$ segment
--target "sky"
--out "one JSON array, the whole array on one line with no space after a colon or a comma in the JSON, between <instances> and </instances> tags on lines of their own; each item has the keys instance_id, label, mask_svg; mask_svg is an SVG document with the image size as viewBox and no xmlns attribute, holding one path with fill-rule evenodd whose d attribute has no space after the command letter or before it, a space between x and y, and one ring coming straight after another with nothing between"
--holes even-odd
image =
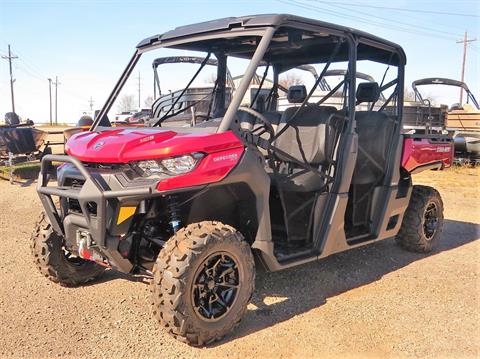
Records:
<instances>
[{"instance_id":1,"label":"sky","mask_svg":"<svg viewBox=\"0 0 480 359\"><path fill-rule=\"evenodd\" d=\"M407 54L406 85L416 79L427 77L443 77L460 79L463 45L456 42L463 39L464 32L468 31L468 37L479 39L468 44L465 81L476 96L480 98L480 0L449 1L441 0L402 0L396 1L362 0L340 0L334 1L312 0L177 0L173 1L53 0L44 1L26 0L0 0L0 56L6 56L8 43L17 59L13 61L14 84L16 112L24 119L28 118L37 123L49 122L49 92L48 79L58 77L58 123L75 123L84 111L89 111L89 99L93 100L94 110L101 107L118 79L139 41L152 35L162 33L178 26L224 17L268 13L289 13L356 28L400 44ZM8 61L0 58L0 116L11 110ZM153 77L150 69L145 66L141 70L141 104L151 94ZM176 73L174 68L161 75L161 82L168 88L175 86ZM438 90L438 96L448 103L458 102L458 91ZM132 84L128 89L136 94Z\"/></svg>"}]
</instances>

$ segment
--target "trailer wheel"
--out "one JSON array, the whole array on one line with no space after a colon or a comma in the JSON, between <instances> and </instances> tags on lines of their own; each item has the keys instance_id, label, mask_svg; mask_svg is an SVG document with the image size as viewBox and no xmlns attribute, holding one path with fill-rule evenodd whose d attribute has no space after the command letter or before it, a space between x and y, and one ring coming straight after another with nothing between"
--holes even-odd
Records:
<instances>
[{"instance_id":1,"label":"trailer wheel","mask_svg":"<svg viewBox=\"0 0 480 359\"><path fill-rule=\"evenodd\" d=\"M154 277L151 285L154 316L174 337L191 345L201 346L220 339L233 329L240 321L250 300L254 289L255 267L251 250L241 234L233 228L218 222L206 221L192 224L180 230L168 241L160 253L154 268Z\"/></svg>"},{"instance_id":2,"label":"trailer wheel","mask_svg":"<svg viewBox=\"0 0 480 359\"><path fill-rule=\"evenodd\" d=\"M35 265L43 275L52 281L66 287L78 286L99 277L105 270L105 268L93 262L71 255L64 246L63 238L56 233L42 211L31 238L31 252L33 256Z\"/></svg>"},{"instance_id":3,"label":"trailer wheel","mask_svg":"<svg viewBox=\"0 0 480 359\"><path fill-rule=\"evenodd\" d=\"M437 244L443 228L443 203L440 195L438 191L431 187L418 185L413 187L412 195L399 232L395 238L398 244L408 250L416 252L425 253L432 251Z\"/></svg>"}]
</instances>

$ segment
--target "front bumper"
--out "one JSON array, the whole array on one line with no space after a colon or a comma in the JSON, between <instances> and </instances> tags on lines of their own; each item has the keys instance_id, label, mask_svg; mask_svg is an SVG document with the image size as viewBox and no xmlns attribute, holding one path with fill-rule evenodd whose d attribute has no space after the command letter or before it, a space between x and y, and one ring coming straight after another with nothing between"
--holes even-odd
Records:
<instances>
[{"instance_id":1,"label":"front bumper","mask_svg":"<svg viewBox=\"0 0 480 359\"><path fill-rule=\"evenodd\" d=\"M121 231L125 232L129 229L122 222L123 229L112 219L118 217L121 206L139 207L140 202L154 193L155 182L141 182L135 186L130 185L121 179L115 171L97 171L87 169L85 165L76 158L63 155L48 155L43 158L37 186L37 191L48 218L55 232L63 236L69 245L75 246L79 231L87 232L93 240L94 245L98 251L117 267L128 267L128 263L118 255L118 247ZM69 163L70 174L74 177L80 178L82 182L79 186L65 185L65 176L59 176L59 184L55 186L48 186L50 178L48 171L53 162ZM79 210L75 213L71 213L63 207L57 208L53 199L54 196L60 197L60 202L66 203L72 200L77 201ZM107 229L115 227L113 231Z\"/></svg>"}]
</instances>

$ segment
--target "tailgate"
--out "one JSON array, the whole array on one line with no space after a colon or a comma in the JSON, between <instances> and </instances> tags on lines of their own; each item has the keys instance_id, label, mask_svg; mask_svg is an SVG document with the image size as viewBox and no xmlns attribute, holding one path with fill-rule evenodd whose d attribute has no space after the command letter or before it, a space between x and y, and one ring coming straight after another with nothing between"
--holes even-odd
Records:
<instances>
[{"instance_id":1,"label":"tailgate","mask_svg":"<svg viewBox=\"0 0 480 359\"><path fill-rule=\"evenodd\" d=\"M437 134L433 135L413 134L405 134L403 136L402 167L411 173L415 173L429 169L442 169L450 167L453 161L453 139L445 135L441 135Z\"/></svg>"}]
</instances>

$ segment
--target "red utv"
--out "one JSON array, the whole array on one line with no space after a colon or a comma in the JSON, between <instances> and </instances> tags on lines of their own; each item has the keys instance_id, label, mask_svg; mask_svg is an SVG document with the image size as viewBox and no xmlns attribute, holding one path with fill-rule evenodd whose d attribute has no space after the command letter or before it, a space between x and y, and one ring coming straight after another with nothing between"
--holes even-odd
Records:
<instances>
[{"instance_id":1,"label":"red utv","mask_svg":"<svg viewBox=\"0 0 480 359\"><path fill-rule=\"evenodd\" d=\"M126 273L152 276L153 313L172 335L193 345L202 345L221 338L240 321L254 290L255 265L274 271L298 265L393 236L402 247L419 252L430 252L439 240L443 224L443 205L439 193L434 188L412 185L411 174L423 170L449 168L452 158L452 140L442 135L403 135L402 124L405 54L400 46L367 33L315 20L288 15L259 15L236 18L228 18L182 27L141 41L127 67L89 132L74 135L67 143L65 156L44 156L37 189L45 210L32 237L32 252L39 270L51 280L67 286L80 285L101 275L107 267ZM191 127L168 128L161 125L167 119L189 109L173 104L148 128L111 128L107 115L140 58L161 49L193 52L204 58L182 92L186 92L210 59L217 59L217 75L206 120ZM302 85L288 88L288 100L293 105L280 112L277 108L279 75L302 64L318 67L318 77L309 89ZM274 83L261 107L240 106L260 63L264 79L270 71ZM226 101L227 64L232 58L247 64L243 77L230 101ZM330 67L344 67L343 77L321 98L311 102L311 96ZM356 85L356 74L365 64L378 69L379 82L366 82ZM65 163L57 169L57 184L49 184L49 166L52 161ZM324 103L339 90L343 99L336 107Z\"/></svg>"}]
</instances>

